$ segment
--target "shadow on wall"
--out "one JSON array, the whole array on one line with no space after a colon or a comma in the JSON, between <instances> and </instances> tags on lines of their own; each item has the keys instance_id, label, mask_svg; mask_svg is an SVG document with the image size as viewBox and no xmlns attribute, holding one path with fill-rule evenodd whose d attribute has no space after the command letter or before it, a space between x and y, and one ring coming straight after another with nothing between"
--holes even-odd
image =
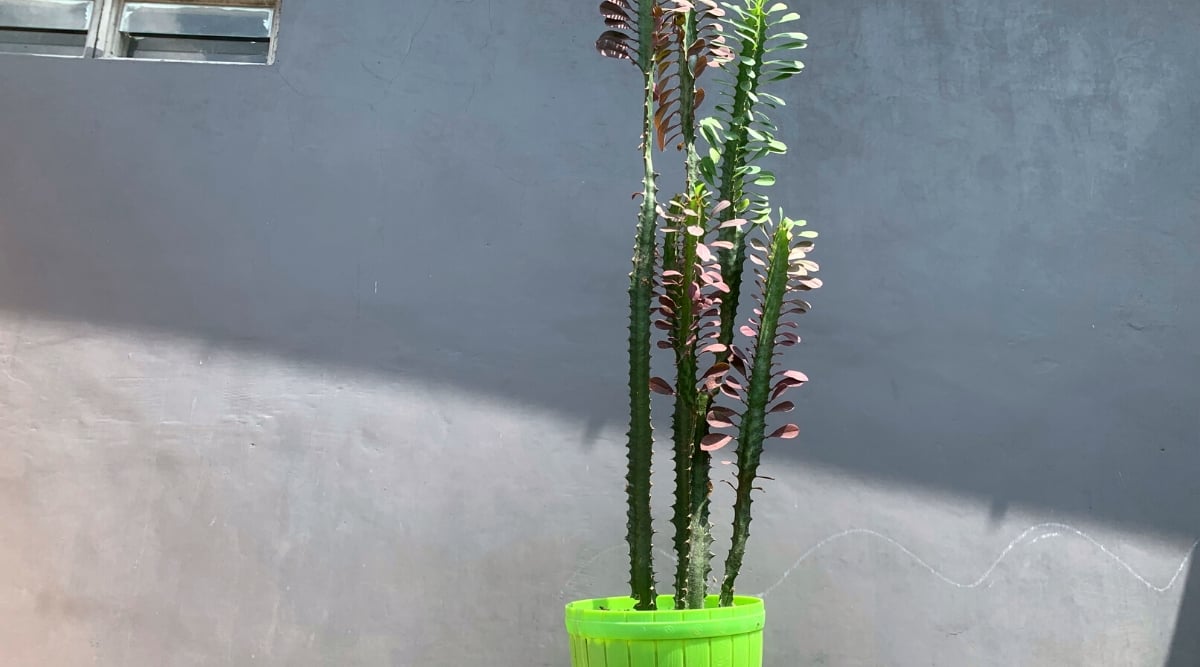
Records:
<instances>
[{"instance_id":1,"label":"shadow on wall","mask_svg":"<svg viewBox=\"0 0 1200 667\"><path fill-rule=\"evenodd\" d=\"M1200 663L1200 569L1193 554L1179 611L1177 616L1169 656L1165 667L1194 667Z\"/></svg>"},{"instance_id":2,"label":"shadow on wall","mask_svg":"<svg viewBox=\"0 0 1200 667\"><path fill-rule=\"evenodd\" d=\"M335 46L319 64L282 46L279 68L219 68L27 59L6 61L0 85L23 93L0 98L0 146L0 308L19 313L181 335L306 362L347 366L543 405L580 419L582 443L624 422L624 293L636 190L636 77L587 51L596 25L589 13L542 17L546 25L497 16L489 31L539 31L495 41L486 55L466 56L456 35L466 9L438 5L423 33L403 36L413 55L406 64ZM825 233L817 249L827 287L817 294L795 362L816 380L806 391L802 443L771 452L784 460L990 498L998 521L1011 505L1043 508L1056 517L1084 516L1188 541L1200 532L1195 476L1200 324L1198 262L1200 50L1189 28L1200 23L1200 6L1022 2L1016 8L974 4L864 2L812 8L807 19L817 41L782 126L802 128L775 196ZM1197 664L1197 574L1192 566L1171 665ZM362 34L392 46L397 36L363 18Z\"/></svg>"}]
</instances>

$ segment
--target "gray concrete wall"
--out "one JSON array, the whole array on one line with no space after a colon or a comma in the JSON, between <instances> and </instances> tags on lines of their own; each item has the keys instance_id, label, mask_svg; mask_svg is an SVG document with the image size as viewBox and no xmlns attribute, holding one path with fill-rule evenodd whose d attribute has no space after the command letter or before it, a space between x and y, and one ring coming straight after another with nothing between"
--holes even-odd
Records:
<instances>
[{"instance_id":1,"label":"gray concrete wall","mask_svg":"<svg viewBox=\"0 0 1200 667\"><path fill-rule=\"evenodd\" d=\"M623 292L637 186L637 78L627 65L597 58L590 47L600 25L592 2L285 2L277 65L265 68L0 57L0 663L7 665L565 665L561 604L572 598L622 592ZM775 198L823 232L818 254L826 281L795 361L815 379L804 391L801 440L774 448L742 590L767 593L769 665L1196 665L1200 586L1185 560L1200 530L1196 477L1200 180L1200 5L1172 0L852 1L796 4L812 37L808 73L782 91L792 101L778 121L792 147Z\"/></svg>"}]
</instances>

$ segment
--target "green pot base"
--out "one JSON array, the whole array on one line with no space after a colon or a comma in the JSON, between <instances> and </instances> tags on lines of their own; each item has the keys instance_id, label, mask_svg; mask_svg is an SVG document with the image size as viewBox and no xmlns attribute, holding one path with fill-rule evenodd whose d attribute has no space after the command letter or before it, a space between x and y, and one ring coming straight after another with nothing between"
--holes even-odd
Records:
<instances>
[{"instance_id":1,"label":"green pot base","mask_svg":"<svg viewBox=\"0 0 1200 667\"><path fill-rule=\"evenodd\" d=\"M658 611L634 611L635 601L629 597L598 598L573 602L566 606L566 619L573 667L761 667L765 610L762 599L742 596L735 597L733 607L719 607L717 596L708 596L705 609L675 610L673 596L658 596Z\"/></svg>"}]
</instances>

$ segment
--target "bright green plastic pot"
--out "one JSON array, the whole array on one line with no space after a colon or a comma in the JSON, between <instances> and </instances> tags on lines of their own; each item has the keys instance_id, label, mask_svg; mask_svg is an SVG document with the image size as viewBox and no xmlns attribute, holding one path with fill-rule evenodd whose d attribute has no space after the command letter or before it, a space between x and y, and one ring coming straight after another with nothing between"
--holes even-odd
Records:
<instances>
[{"instance_id":1,"label":"bright green plastic pot","mask_svg":"<svg viewBox=\"0 0 1200 667\"><path fill-rule=\"evenodd\" d=\"M633 611L634 600L628 596L575 601L566 606L566 626L570 636L572 667L761 667L765 611L762 599L736 596L732 607L718 607L718 596L709 596L704 609L674 611L673 596L658 596L658 611Z\"/></svg>"}]
</instances>

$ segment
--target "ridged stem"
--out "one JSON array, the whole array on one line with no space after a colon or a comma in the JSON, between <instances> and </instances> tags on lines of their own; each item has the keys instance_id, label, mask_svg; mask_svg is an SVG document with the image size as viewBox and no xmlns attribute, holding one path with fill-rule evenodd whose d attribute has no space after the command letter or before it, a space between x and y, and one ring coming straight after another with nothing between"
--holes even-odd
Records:
<instances>
[{"instance_id":1,"label":"ridged stem","mask_svg":"<svg viewBox=\"0 0 1200 667\"><path fill-rule=\"evenodd\" d=\"M654 28L653 0L642 0L639 6L639 65L644 77L643 121L641 150L644 168L642 202L639 214L630 285L630 331L629 342L631 422L628 437L628 463L627 484L628 506L628 540L631 575L631 595L637 602L637 610L655 610L657 596L653 568L653 530L651 510L651 480L653 445L649 383L651 350L650 319L654 272L655 240L657 223L655 174L653 165L654 71L651 45Z\"/></svg>"},{"instance_id":2,"label":"ridged stem","mask_svg":"<svg viewBox=\"0 0 1200 667\"><path fill-rule=\"evenodd\" d=\"M762 319L757 336L752 369L746 393L746 406L739 429L737 455L737 478L731 547L726 560L724 577L720 594L720 604L725 607L733 603L735 583L743 562L751 519L752 494L766 434L766 410L771 390L773 356L783 300L787 292L791 222L783 218L775 231L770 246L765 284L763 288Z\"/></svg>"}]
</instances>

